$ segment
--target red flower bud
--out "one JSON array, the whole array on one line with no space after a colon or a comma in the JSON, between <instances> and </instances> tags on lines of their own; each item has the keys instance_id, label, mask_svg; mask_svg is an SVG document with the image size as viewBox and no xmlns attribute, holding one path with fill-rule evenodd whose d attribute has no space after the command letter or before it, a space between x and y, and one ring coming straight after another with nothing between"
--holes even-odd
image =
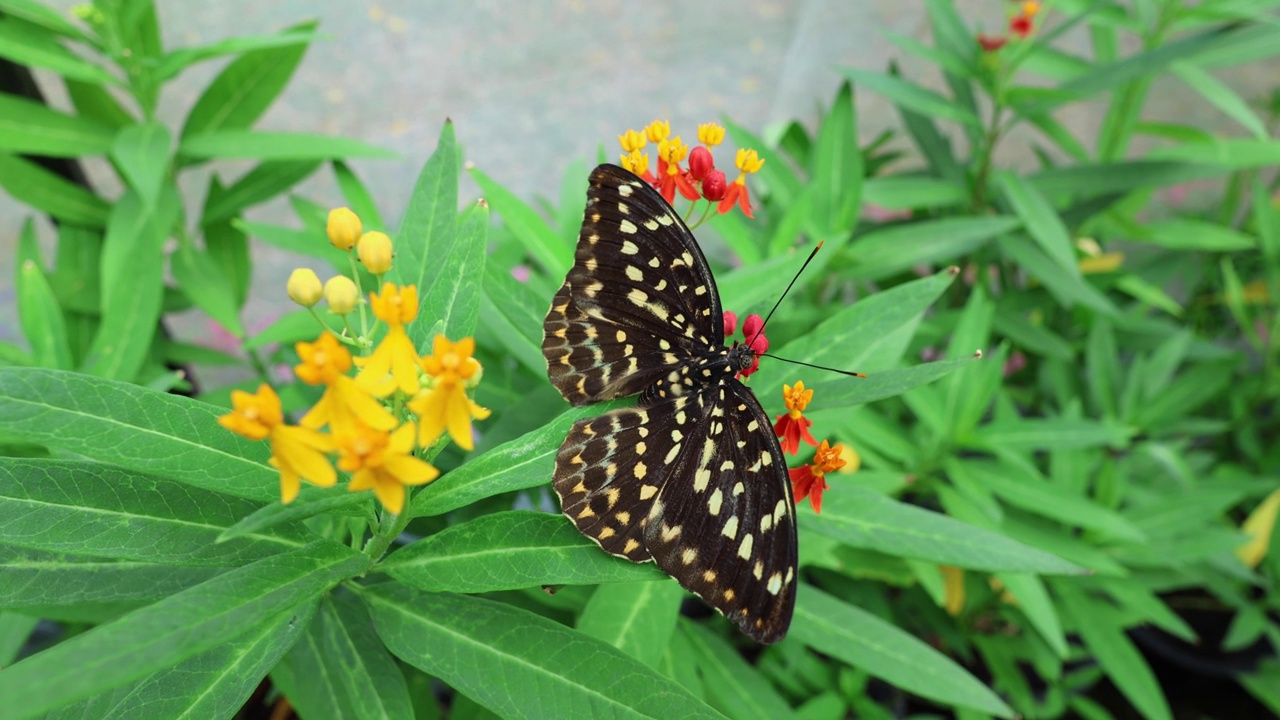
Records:
<instances>
[{"instance_id":1,"label":"red flower bud","mask_svg":"<svg viewBox=\"0 0 1280 720\"><path fill-rule=\"evenodd\" d=\"M1018 15L1010 21L1009 29L1013 33L1024 39L1028 37L1032 31L1033 27L1032 18L1025 15Z\"/></svg>"},{"instance_id":2,"label":"red flower bud","mask_svg":"<svg viewBox=\"0 0 1280 720\"><path fill-rule=\"evenodd\" d=\"M1007 39L1002 36L989 36L980 32L977 37L978 42L983 51L988 52L993 52L998 50L1006 44Z\"/></svg>"},{"instance_id":3,"label":"red flower bud","mask_svg":"<svg viewBox=\"0 0 1280 720\"><path fill-rule=\"evenodd\" d=\"M745 338L749 341L755 337L762 327L764 323L763 318L757 314L750 314L743 323L743 333Z\"/></svg>"},{"instance_id":4,"label":"red flower bud","mask_svg":"<svg viewBox=\"0 0 1280 720\"><path fill-rule=\"evenodd\" d=\"M689 172L692 178L696 181L700 181L704 179L708 173L714 170L714 160L710 151L705 146L697 146L691 152L689 158Z\"/></svg>"},{"instance_id":5,"label":"red flower bud","mask_svg":"<svg viewBox=\"0 0 1280 720\"><path fill-rule=\"evenodd\" d=\"M733 335L736 329L738 320L736 313L729 311L723 311L724 335L728 337Z\"/></svg>"},{"instance_id":6,"label":"red flower bud","mask_svg":"<svg viewBox=\"0 0 1280 720\"><path fill-rule=\"evenodd\" d=\"M709 201L714 202L718 202L723 199L726 193L728 185L727 179L724 173L720 170L712 169L702 181L701 189L703 197Z\"/></svg>"}]
</instances>

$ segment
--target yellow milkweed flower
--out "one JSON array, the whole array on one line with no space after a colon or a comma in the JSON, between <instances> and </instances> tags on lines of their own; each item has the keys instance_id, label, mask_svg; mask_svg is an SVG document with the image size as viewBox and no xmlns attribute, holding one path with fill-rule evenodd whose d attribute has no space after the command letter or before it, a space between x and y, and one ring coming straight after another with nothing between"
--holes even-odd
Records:
<instances>
[{"instance_id":1,"label":"yellow milkweed flower","mask_svg":"<svg viewBox=\"0 0 1280 720\"><path fill-rule=\"evenodd\" d=\"M726 132L724 127L715 123L707 123L698 125L698 130L697 137L700 142L708 147L714 147L722 143Z\"/></svg>"},{"instance_id":2,"label":"yellow milkweed flower","mask_svg":"<svg viewBox=\"0 0 1280 720\"><path fill-rule=\"evenodd\" d=\"M271 450L270 464L280 472L282 502L287 504L293 501L300 491L301 479L322 487L330 487L336 483L336 474L325 453L335 449L330 438L310 428L285 425L279 397L269 385L261 384L256 394L237 390L231 393L233 411L218 418L218 422L222 427L252 440L269 439Z\"/></svg>"},{"instance_id":3,"label":"yellow milkweed flower","mask_svg":"<svg viewBox=\"0 0 1280 720\"><path fill-rule=\"evenodd\" d=\"M345 374L352 366L351 354L331 333L325 332L314 343L298 342L295 347L302 362L294 368L295 375L305 383L312 385L324 385L326 389L321 398L299 422L305 427L314 429L328 424L335 434L349 434L357 421L376 430L388 431L396 426L396 419L373 397L370 387Z\"/></svg>"},{"instance_id":4,"label":"yellow milkweed flower","mask_svg":"<svg viewBox=\"0 0 1280 720\"><path fill-rule=\"evenodd\" d=\"M618 140L623 151L629 154L642 150L646 143L646 139L644 135L634 130L630 129L623 134L618 136Z\"/></svg>"},{"instance_id":5,"label":"yellow milkweed flower","mask_svg":"<svg viewBox=\"0 0 1280 720\"><path fill-rule=\"evenodd\" d=\"M670 125L669 121L655 120L646 127L644 131L648 141L656 144L666 140L670 135Z\"/></svg>"},{"instance_id":6,"label":"yellow milkweed flower","mask_svg":"<svg viewBox=\"0 0 1280 720\"><path fill-rule=\"evenodd\" d=\"M357 360L357 364L362 368L356 379L368 383L380 383L387 375L391 375L398 389L408 395L416 394L420 388L419 377L418 354L403 325L416 318L418 311L418 297L415 285L410 285L399 288L392 283L385 283L381 293L371 293L371 307L375 316L389 325L388 333L370 356Z\"/></svg>"},{"instance_id":7,"label":"yellow milkweed flower","mask_svg":"<svg viewBox=\"0 0 1280 720\"><path fill-rule=\"evenodd\" d=\"M347 251L354 247L362 231L362 225L357 215L347 207L341 207L330 211L327 219L326 232L332 245L341 251Z\"/></svg>"},{"instance_id":8,"label":"yellow milkweed flower","mask_svg":"<svg viewBox=\"0 0 1280 720\"><path fill-rule=\"evenodd\" d=\"M331 278L324 284L324 296L332 313L339 315L344 315L353 311L359 299L359 292L354 282L346 276L339 275Z\"/></svg>"},{"instance_id":9,"label":"yellow milkweed flower","mask_svg":"<svg viewBox=\"0 0 1280 720\"><path fill-rule=\"evenodd\" d=\"M399 515L403 510L406 494L405 486L426 484L438 477L439 471L429 463L413 455L415 430L414 423L406 423L393 432L377 431L357 424L350 433L337 436L339 456L338 465L344 471L354 473L348 487L350 491L373 490L377 498L388 511Z\"/></svg>"},{"instance_id":10,"label":"yellow milkweed flower","mask_svg":"<svg viewBox=\"0 0 1280 720\"><path fill-rule=\"evenodd\" d=\"M447 429L451 438L461 448L468 451L474 448L470 422L472 418L482 420L488 417L490 412L470 399L465 392L468 382L472 382L483 371L479 362L472 357L475 350L474 338L466 337L454 344L442 335L437 335L433 342L432 354L421 359L421 367L432 378L430 386L408 403L409 407L419 418L419 444L425 446L432 444Z\"/></svg>"},{"instance_id":11,"label":"yellow milkweed flower","mask_svg":"<svg viewBox=\"0 0 1280 720\"><path fill-rule=\"evenodd\" d=\"M358 260L369 272L375 275L381 275L389 271L392 265L393 251L393 244L390 238L384 233L376 231L372 231L362 234L356 246Z\"/></svg>"},{"instance_id":12,"label":"yellow milkweed flower","mask_svg":"<svg viewBox=\"0 0 1280 720\"><path fill-rule=\"evenodd\" d=\"M286 290L289 298L299 305L309 308L315 305L321 298L323 294L323 289L319 279L315 272L308 268L298 268L293 270L287 281Z\"/></svg>"}]
</instances>

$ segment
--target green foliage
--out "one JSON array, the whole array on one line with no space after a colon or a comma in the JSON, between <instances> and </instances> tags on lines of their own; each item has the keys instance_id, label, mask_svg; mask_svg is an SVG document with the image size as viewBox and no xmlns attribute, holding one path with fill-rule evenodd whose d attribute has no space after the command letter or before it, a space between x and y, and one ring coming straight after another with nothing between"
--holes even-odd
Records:
<instances>
[{"instance_id":1,"label":"green foliage","mask_svg":"<svg viewBox=\"0 0 1280 720\"><path fill-rule=\"evenodd\" d=\"M82 26L31 0L0 0L0 57L61 74L75 109L66 114L20 98L0 97L0 188L60 222L52 263L28 223L17 249L19 320L30 350L0 347L0 664L0 716L233 716L266 676L304 718L355 717L892 717L949 710L958 717L1173 716L1144 638L1248 658L1271 654L1237 679L1263 706L1276 710L1280 554L1242 550L1253 535L1274 547L1280 461L1276 407L1280 389L1280 210L1276 208L1279 106L1259 110L1211 73L1273 56L1280 44L1272 3L1055 2L1028 38L985 53L949 0L925 2L934 43L890 39L941 70L943 91L898 70L852 69L814 133L792 123L766 141L728 122L730 140L767 160L751 182L757 220L722 214L701 231L727 310L766 312L814 241L826 243L768 326L778 356L867 373L862 380L766 361L749 382L769 413L780 414L779 390L801 378L816 394L806 413L816 434L856 450L858 472L830 474L821 514L799 507L801 582L792 630L781 644L758 649L721 618L697 612L679 587L654 568L608 557L560 516L547 486L559 447L572 423L632 401L569 409L547 382L540 346L544 310L572 260L585 194L586 165L568 170L555 207L531 204L471 170L486 199L459 212L459 148L447 123L397 229L385 225L369 193L340 158L382 156L359 141L253 130L301 60L315 26L165 52L151 3L95 3ZM416 347L474 334L485 372L476 399L493 410L471 455L449 446L432 459L442 476L413 494L402 518L380 512L368 493L308 486L286 506L266 447L218 428L229 387L193 399L170 394L173 362L227 362L225 355L170 342L159 328L167 312L196 306L238 338L258 381L275 383L290 413L314 403L312 388L274 382L269 366L297 361L290 345L317 336L315 317L296 312L249 337L242 326L252 237L351 270L349 257L324 242L325 206L292 197L302 230L241 220L242 211L288 190L326 162L366 228L385 229L399 241L390 281L418 287L421 318L407 329ZM1147 103L1157 78L1199 95L1248 137L1231 139L1179 122L1154 121ZM152 117L165 82L196 62L232 56L176 129ZM50 173L21 155L108 157L126 191L111 201ZM187 217L177 180L202 161L227 156L259 161L239 178L213 179L195 217ZM903 118L900 129L861 143L856 104L869 92L889 99ZM1061 112L1089 100L1102 119L1096 138L1076 138ZM1189 610L1200 606L1233 619L1218 648ZM1185 206L1166 202L1167 189L1193 181L1206 195ZM60 623L52 646L28 644L39 617ZM1088 56L1063 49L1058 37L1074 28L1087 30ZM1106 679L1132 708L1092 692ZM92 48L106 60L98 65L67 48Z\"/></svg>"}]
</instances>

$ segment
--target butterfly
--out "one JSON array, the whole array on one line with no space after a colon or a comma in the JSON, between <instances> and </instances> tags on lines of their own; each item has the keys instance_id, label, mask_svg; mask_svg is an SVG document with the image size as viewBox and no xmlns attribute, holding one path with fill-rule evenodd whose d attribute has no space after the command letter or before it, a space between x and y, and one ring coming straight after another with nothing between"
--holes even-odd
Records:
<instances>
[{"instance_id":1,"label":"butterfly","mask_svg":"<svg viewBox=\"0 0 1280 720\"><path fill-rule=\"evenodd\" d=\"M573 263L546 316L542 349L551 382L568 402L578 406L639 394L638 405L575 422L557 454L553 483L564 513L580 531L608 553L639 563L651 561L762 644L782 640L793 616L797 576L797 536L794 505L786 462L770 421L751 390L736 378L756 357L745 343L726 347L722 308L714 279L695 238L677 213L653 187L621 167L603 163L590 174L587 205Z\"/></svg>"}]
</instances>

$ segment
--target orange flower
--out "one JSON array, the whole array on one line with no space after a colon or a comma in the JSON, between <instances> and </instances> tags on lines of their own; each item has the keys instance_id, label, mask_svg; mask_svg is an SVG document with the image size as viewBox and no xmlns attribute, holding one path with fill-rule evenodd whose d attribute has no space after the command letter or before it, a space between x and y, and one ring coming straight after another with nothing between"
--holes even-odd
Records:
<instances>
[{"instance_id":1,"label":"orange flower","mask_svg":"<svg viewBox=\"0 0 1280 720\"><path fill-rule=\"evenodd\" d=\"M658 143L659 151L657 188L664 198L669 203L674 201L675 191L679 190L682 196L689 200L698 200L700 196L679 164L688 156L689 150L680 137L675 137Z\"/></svg>"},{"instance_id":2,"label":"orange flower","mask_svg":"<svg viewBox=\"0 0 1280 720\"><path fill-rule=\"evenodd\" d=\"M750 202L749 192L746 186L746 175L758 172L764 163L755 150L745 149L738 149L735 164L741 173L729 187L718 206L718 212L722 214L727 213L736 203L747 217L754 219Z\"/></svg>"},{"instance_id":3,"label":"orange flower","mask_svg":"<svg viewBox=\"0 0 1280 720\"><path fill-rule=\"evenodd\" d=\"M385 283L381 294L371 293L371 307L375 316L388 324L389 330L374 352L368 357L356 361L362 368L356 379L362 382L380 384L389 375L395 380L394 386L407 395L414 395L419 389L418 354L403 325L412 321L418 314L418 297L415 286L410 285L399 288L391 283Z\"/></svg>"},{"instance_id":4,"label":"orange flower","mask_svg":"<svg viewBox=\"0 0 1280 720\"><path fill-rule=\"evenodd\" d=\"M316 404L300 421L301 426L316 429L327 424L336 433L349 433L356 420L372 428L386 431L396 426L396 419L373 397L370 387L344 374L351 368L352 360L349 351L341 345L335 336L326 332L314 343L299 342L295 346L302 362L294 368L295 375L306 384L326 386L325 392Z\"/></svg>"},{"instance_id":5,"label":"orange flower","mask_svg":"<svg viewBox=\"0 0 1280 720\"><path fill-rule=\"evenodd\" d=\"M802 381L797 381L794 387L784 384L783 396L788 412L778 416L774 427L775 433L781 440L781 445L784 452L794 455L798 453L800 441L816 447L819 443L811 435L808 428L812 425L812 421L802 415L813 395L813 389L806 390Z\"/></svg>"},{"instance_id":6,"label":"orange flower","mask_svg":"<svg viewBox=\"0 0 1280 720\"><path fill-rule=\"evenodd\" d=\"M475 340L469 337L453 343L441 334L434 338L432 354L421 359L421 367L432 379L430 386L409 402L409 408L419 417L419 445L430 446L447 429L452 439L460 448L469 451L474 448L470 422L472 418L482 420L489 416L490 412L467 397L465 388L477 384L482 374L482 366L472 356L475 349Z\"/></svg>"},{"instance_id":7,"label":"orange flower","mask_svg":"<svg viewBox=\"0 0 1280 720\"><path fill-rule=\"evenodd\" d=\"M377 431L357 424L351 433L338 437L339 468L353 474L348 490L357 491L372 489L379 501L390 512L400 514L403 510L406 494L405 487L426 484L438 477L439 471L424 460L413 456L415 429L413 423L406 423L392 433Z\"/></svg>"},{"instance_id":8,"label":"orange flower","mask_svg":"<svg viewBox=\"0 0 1280 720\"><path fill-rule=\"evenodd\" d=\"M815 512L820 513L823 492L829 487L825 481L825 474L841 468L845 463L840 457L839 445L833 448L828 445L828 440L823 440L816 452L813 462L802 467L789 470L795 502L800 503L808 496Z\"/></svg>"},{"instance_id":9,"label":"orange flower","mask_svg":"<svg viewBox=\"0 0 1280 720\"><path fill-rule=\"evenodd\" d=\"M267 384L261 384L256 394L237 390L232 392L233 411L218 418L219 424L229 430L252 440L269 439L271 450L270 464L280 472L282 502L288 504L295 499L300 490L300 481L305 480L317 486L328 487L336 483L336 473L325 454L334 448L330 438L309 428L285 425L279 396Z\"/></svg>"}]
</instances>

